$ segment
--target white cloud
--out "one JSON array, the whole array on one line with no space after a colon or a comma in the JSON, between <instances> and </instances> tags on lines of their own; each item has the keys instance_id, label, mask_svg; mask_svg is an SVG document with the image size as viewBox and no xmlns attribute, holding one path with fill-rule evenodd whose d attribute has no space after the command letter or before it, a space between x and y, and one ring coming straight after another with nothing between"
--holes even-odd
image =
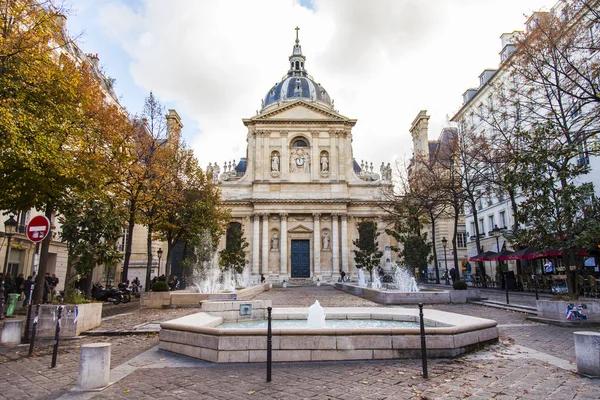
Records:
<instances>
[{"instance_id":1,"label":"white cloud","mask_svg":"<svg viewBox=\"0 0 600 400\"><path fill-rule=\"evenodd\" d=\"M479 73L485 68L498 66L501 33L523 28L524 13L553 4L548 0L385 0L373 1L349 0L314 0L314 10L308 10L292 0L237 1L147 0L133 8L117 1L99 6L98 18L108 37L119 41L131 58L130 73L135 83L176 108L186 117L184 131L202 164L245 156L246 130L240 119L254 115L268 89L287 72L287 60L293 45L296 25L300 25L300 41L307 60L307 70L328 90L341 114L360 120L354 130L354 154L357 159L367 159L377 165L382 161L388 162L411 151L410 124L420 109L427 109L431 115L430 138L436 138L449 116L460 107L462 93L469 87L476 86Z\"/></svg>"}]
</instances>

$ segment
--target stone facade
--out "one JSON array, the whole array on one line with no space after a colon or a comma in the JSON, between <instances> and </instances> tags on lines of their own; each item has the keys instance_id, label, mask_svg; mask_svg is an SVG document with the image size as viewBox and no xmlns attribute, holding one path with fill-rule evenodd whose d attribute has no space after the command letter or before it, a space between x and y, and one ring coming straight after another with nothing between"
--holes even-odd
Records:
<instances>
[{"instance_id":1,"label":"stone facade","mask_svg":"<svg viewBox=\"0 0 600 400\"><path fill-rule=\"evenodd\" d=\"M382 190L392 186L388 176L382 178L367 167L362 168L354 161L352 145L352 129L357 121L344 116L335 110L325 90L304 71L304 59L297 40L287 77L267 94L261 110L256 116L242 120L247 129L247 158L243 158L234 170L219 177L224 203L232 209L232 221L240 223L249 244L247 257L254 281L261 273L270 281L281 281L293 278L306 278L314 280L337 279L341 270L351 275L356 273L353 257L352 241L358 238L357 223L366 220L378 221L379 233L378 242L382 251L391 243L384 231ZM382 262L391 257L388 250ZM224 239L219 248L226 247Z\"/></svg>"}]
</instances>

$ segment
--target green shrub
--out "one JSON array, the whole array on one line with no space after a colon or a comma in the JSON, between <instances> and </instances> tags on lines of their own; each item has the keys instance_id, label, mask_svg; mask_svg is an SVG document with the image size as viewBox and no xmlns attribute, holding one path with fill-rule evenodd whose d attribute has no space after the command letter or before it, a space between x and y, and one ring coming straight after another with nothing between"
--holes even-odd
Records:
<instances>
[{"instance_id":1,"label":"green shrub","mask_svg":"<svg viewBox=\"0 0 600 400\"><path fill-rule=\"evenodd\" d=\"M456 281L455 283L454 281L453 288L455 290L467 290L468 288L468 286L466 282L464 281Z\"/></svg>"},{"instance_id":2,"label":"green shrub","mask_svg":"<svg viewBox=\"0 0 600 400\"><path fill-rule=\"evenodd\" d=\"M170 288L169 287L166 281L156 281L152 286L152 291L155 292L162 292L169 291Z\"/></svg>"}]
</instances>

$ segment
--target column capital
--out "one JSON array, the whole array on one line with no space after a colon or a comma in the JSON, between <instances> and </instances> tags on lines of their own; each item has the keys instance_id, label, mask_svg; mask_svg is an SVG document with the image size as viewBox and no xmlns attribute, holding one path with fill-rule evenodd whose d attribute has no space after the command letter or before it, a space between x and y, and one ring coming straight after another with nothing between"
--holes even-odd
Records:
<instances>
[{"instance_id":1,"label":"column capital","mask_svg":"<svg viewBox=\"0 0 600 400\"><path fill-rule=\"evenodd\" d=\"M342 219L343 220L347 220L348 218L348 214L346 213L341 213L340 215Z\"/></svg>"},{"instance_id":2,"label":"column capital","mask_svg":"<svg viewBox=\"0 0 600 400\"><path fill-rule=\"evenodd\" d=\"M331 213L331 217L334 218L336 218L340 216L340 214L338 213Z\"/></svg>"},{"instance_id":3,"label":"column capital","mask_svg":"<svg viewBox=\"0 0 600 400\"><path fill-rule=\"evenodd\" d=\"M279 215L282 220L284 219L288 219L287 218L289 214L287 213L280 213Z\"/></svg>"},{"instance_id":4,"label":"column capital","mask_svg":"<svg viewBox=\"0 0 600 400\"><path fill-rule=\"evenodd\" d=\"M259 215L263 217L263 219L268 219L269 215L269 213L262 213Z\"/></svg>"},{"instance_id":5,"label":"column capital","mask_svg":"<svg viewBox=\"0 0 600 400\"><path fill-rule=\"evenodd\" d=\"M317 219L320 218L321 214L319 213L313 213L313 218Z\"/></svg>"}]
</instances>

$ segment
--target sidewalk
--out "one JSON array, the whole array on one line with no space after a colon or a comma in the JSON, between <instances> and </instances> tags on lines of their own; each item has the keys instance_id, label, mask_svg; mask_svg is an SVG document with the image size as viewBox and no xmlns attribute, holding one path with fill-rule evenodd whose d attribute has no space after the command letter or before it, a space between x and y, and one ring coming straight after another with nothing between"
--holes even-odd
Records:
<instances>
[{"instance_id":1,"label":"sidewalk","mask_svg":"<svg viewBox=\"0 0 600 400\"><path fill-rule=\"evenodd\" d=\"M211 364L156 349L159 337L155 334L85 337L60 343L57 368L51 370L51 341L37 343L35 357L26 357L28 347L0 348L0 399L163 399L359 399L460 399L464 398L479 399L600 399L600 382L574 374L573 328L556 327L527 321L524 314L468 304L427 305L424 311L435 309L498 320L501 343L453 360L428 360L429 379L422 379L421 360L302 363L273 363L272 382L265 382L265 364ZM69 393L76 383L80 346L85 343L107 342L112 344L111 378L115 383L100 393ZM306 307L318 299L324 306L369 306L371 302L324 285L320 287L273 289L255 298L272 300L274 307L295 306ZM155 323L200 311L190 308L153 310L139 309L103 318L102 329L131 329L141 324Z\"/></svg>"}]
</instances>

